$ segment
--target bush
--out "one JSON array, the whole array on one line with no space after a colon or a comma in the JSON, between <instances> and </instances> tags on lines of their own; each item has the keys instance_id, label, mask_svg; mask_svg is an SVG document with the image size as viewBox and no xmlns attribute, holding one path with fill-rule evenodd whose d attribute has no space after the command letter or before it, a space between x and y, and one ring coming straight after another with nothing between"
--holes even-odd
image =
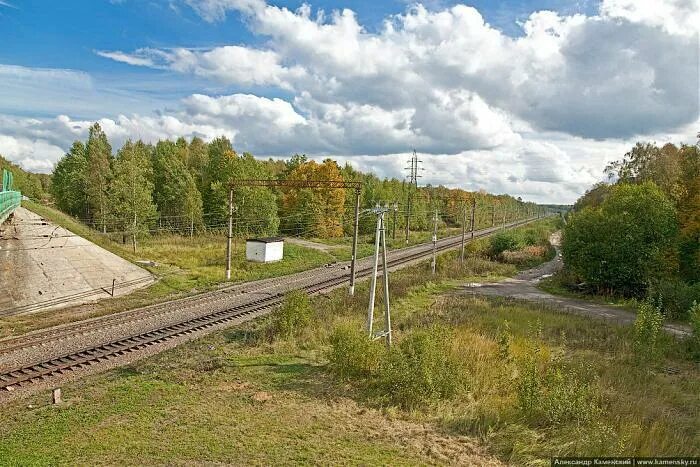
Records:
<instances>
[{"instance_id":1,"label":"bush","mask_svg":"<svg viewBox=\"0 0 700 467\"><path fill-rule=\"evenodd\" d=\"M516 250L519 248L520 242L516 233L512 231L502 231L492 236L490 239L488 254L491 258L495 259L499 258L504 251L512 250Z\"/></svg>"},{"instance_id":2,"label":"bush","mask_svg":"<svg viewBox=\"0 0 700 467\"><path fill-rule=\"evenodd\" d=\"M347 325L336 327L330 337L330 349L328 353L329 366L333 373L342 379L369 377L376 374L383 356L385 347L370 340L367 335L356 326Z\"/></svg>"},{"instance_id":3,"label":"bush","mask_svg":"<svg viewBox=\"0 0 700 467\"><path fill-rule=\"evenodd\" d=\"M585 281L597 288L599 292L613 292L625 295L642 295L646 290L646 286L652 278L658 277L673 267L673 251L678 229L673 205L655 184L649 182L638 185L619 184L612 188L609 195L599 207L585 209L572 215L563 232L562 254L565 264Z\"/></svg>"},{"instance_id":4,"label":"bush","mask_svg":"<svg viewBox=\"0 0 700 467\"><path fill-rule=\"evenodd\" d=\"M549 235L546 226L539 226L534 226L526 228L522 232L522 240L525 245L532 246L538 245L541 246L549 245Z\"/></svg>"},{"instance_id":5,"label":"bush","mask_svg":"<svg viewBox=\"0 0 700 467\"><path fill-rule=\"evenodd\" d=\"M535 246L531 245L519 250L513 251L504 251L501 256L504 262L520 266L529 266L540 262L542 258L547 257L548 249L542 246Z\"/></svg>"},{"instance_id":6,"label":"bush","mask_svg":"<svg viewBox=\"0 0 700 467\"><path fill-rule=\"evenodd\" d=\"M661 356L662 350L663 315L658 307L648 301L643 303L639 306L637 317L634 324L634 337L633 344L635 353L641 361L655 361Z\"/></svg>"},{"instance_id":7,"label":"bush","mask_svg":"<svg viewBox=\"0 0 700 467\"><path fill-rule=\"evenodd\" d=\"M288 337L296 335L310 323L313 313L308 294L300 290L294 290L286 294L283 303L273 316L274 329L277 335Z\"/></svg>"},{"instance_id":8,"label":"bush","mask_svg":"<svg viewBox=\"0 0 700 467\"><path fill-rule=\"evenodd\" d=\"M591 384L582 380L572 371L557 367L549 367L545 370L540 370L536 358L527 358L521 369L521 374L517 387L519 407L520 411L531 423L539 425L558 425L566 422L575 421L581 422L593 419L600 411L597 394Z\"/></svg>"},{"instance_id":9,"label":"bush","mask_svg":"<svg viewBox=\"0 0 700 467\"><path fill-rule=\"evenodd\" d=\"M700 302L694 302L688 313L689 322L691 326L692 334L689 338L689 343L691 355L697 359L700 359Z\"/></svg>"},{"instance_id":10,"label":"bush","mask_svg":"<svg viewBox=\"0 0 700 467\"><path fill-rule=\"evenodd\" d=\"M381 387L391 402L404 408L412 408L435 400L453 397L461 385L463 379L460 365L453 353L448 332L441 328L434 327L428 330L415 331L407 336L397 345L392 348L388 354L385 365L381 368L380 383Z\"/></svg>"},{"instance_id":11,"label":"bush","mask_svg":"<svg viewBox=\"0 0 700 467\"><path fill-rule=\"evenodd\" d=\"M666 318L671 319L687 319L689 311L694 302L700 302L700 284L690 285L678 279L662 279L652 284L648 293L648 300L659 305Z\"/></svg>"}]
</instances>

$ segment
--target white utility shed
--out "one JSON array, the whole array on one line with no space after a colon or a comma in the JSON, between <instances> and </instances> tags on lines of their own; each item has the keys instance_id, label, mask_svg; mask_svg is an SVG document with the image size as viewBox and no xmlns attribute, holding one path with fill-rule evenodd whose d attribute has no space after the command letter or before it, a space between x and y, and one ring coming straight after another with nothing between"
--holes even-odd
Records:
<instances>
[{"instance_id":1,"label":"white utility shed","mask_svg":"<svg viewBox=\"0 0 700 467\"><path fill-rule=\"evenodd\" d=\"M283 238L279 237L270 237L266 238L255 238L247 239L246 244L246 257L248 261L259 262L265 263L279 261L283 259Z\"/></svg>"}]
</instances>

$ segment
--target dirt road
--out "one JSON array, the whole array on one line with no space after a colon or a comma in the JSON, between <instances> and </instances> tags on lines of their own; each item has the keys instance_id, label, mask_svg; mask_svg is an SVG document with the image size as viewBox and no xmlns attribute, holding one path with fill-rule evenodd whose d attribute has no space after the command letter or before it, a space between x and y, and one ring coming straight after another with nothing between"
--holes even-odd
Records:
<instances>
[{"instance_id":1,"label":"dirt road","mask_svg":"<svg viewBox=\"0 0 700 467\"><path fill-rule=\"evenodd\" d=\"M549 277L564 266L559 248L559 233L554 233L550 240L557 250L557 254L554 259L535 268L521 272L513 278L507 279L501 282L489 283L469 283L460 287L461 293L506 297L542 303L549 305L556 309L592 318L609 320L622 324L632 324L636 318L636 314L627 310L611 305L596 304L585 300L556 296L543 291L537 287L537 283L544 278ZM668 332L674 335L682 337L690 334L690 328L681 324L666 323L663 328Z\"/></svg>"}]
</instances>

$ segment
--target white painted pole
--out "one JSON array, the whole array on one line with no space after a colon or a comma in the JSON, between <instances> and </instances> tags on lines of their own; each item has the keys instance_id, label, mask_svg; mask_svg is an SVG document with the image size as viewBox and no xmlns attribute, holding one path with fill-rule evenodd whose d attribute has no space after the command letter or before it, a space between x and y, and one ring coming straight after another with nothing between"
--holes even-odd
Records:
<instances>
[{"instance_id":1,"label":"white painted pole","mask_svg":"<svg viewBox=\"0 0 700 467\"><path fill-rule=\"evenodd\" d=\"M376 287L379 257L380 237L380 216L378 216L377 221L375 239L375 250L373 268L373 273L372 273L370 289L368 310L367 327L367 331L370 338L371 339L373 335L373 316L375 301Z\"/></svg>"},{"instance_id":2,"label":"white painted pole","mask_svg":"<svg viewBox=\"0 0 700 467\"><path fill-rule=\"evenodd\" d=\"M381 230L383 271L384 287L385 323L385 335L387 347L390 347L392 342L391 333L390 301L389 290L389 286L388 263L387 258L386 235L386 230L384 220L384 212L381 215L382 228Z\"/></svg>"}]
</instances>

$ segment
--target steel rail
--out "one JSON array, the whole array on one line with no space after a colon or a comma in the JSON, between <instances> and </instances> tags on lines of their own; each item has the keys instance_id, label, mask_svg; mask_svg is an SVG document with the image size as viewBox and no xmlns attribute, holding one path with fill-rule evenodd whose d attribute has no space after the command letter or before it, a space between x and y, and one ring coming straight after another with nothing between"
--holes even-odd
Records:
<instances>
[{"instance_id":1,"label":"steel rail","mask_svg":"<svg viewBox=\"0 0 700 467\"><path fill-rule=\"evenodd\" d=\"M136 333L125 337L116 338L96 345L92 345L57 356L49 357L0 372L0 392L7 392L39 382L51 377L115 358L173 338L208 329L215 326L242 319L251 319L266 313L284 300L285 291L281 291L253 301L231 307L201 316L187 319L155 329ZM300 287L311 295L337 287L348 280L349 274L343 274ZM424 258L432 253L432 245L416 250L404 255L389 261L390 268ZM438 247L438 251L445 251L461 245L461 238L452 237L444 240ZM501 229L501 227L493 227L475 232L475 239L487 236ZM370 275L372 268L366 267L357 271L360 277ZM528 219L507 225L510 229L537 219ZM182 298L179 302L188 300ZM169 308L174 304L168 303Z\"/></svg>"}]
</instances>

